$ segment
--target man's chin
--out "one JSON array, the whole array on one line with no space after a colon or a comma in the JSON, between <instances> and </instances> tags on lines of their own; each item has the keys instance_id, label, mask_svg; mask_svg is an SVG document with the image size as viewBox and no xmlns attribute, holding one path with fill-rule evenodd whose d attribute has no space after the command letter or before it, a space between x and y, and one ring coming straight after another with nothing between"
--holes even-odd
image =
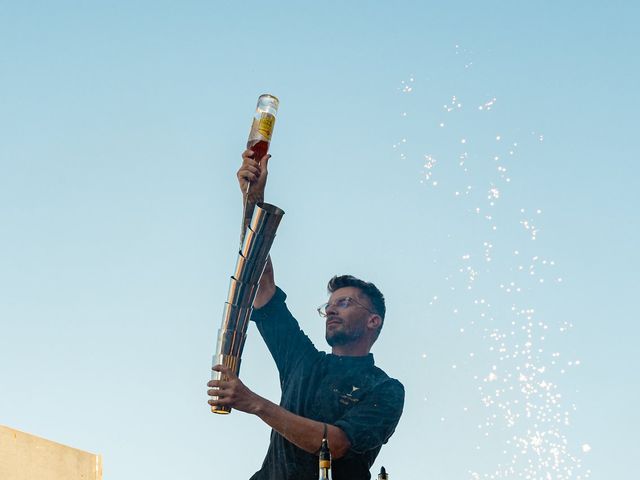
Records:
<instances>
[{"instance_id":1,"label":"man's chin","mask_svg":"<svg viewBox=\"0 0 640 480\"><path fill-rule=\"evenodd\" d=\"M338 332L339 333L334 333L326 332L325 338L328 344L332 347L345 345L352 340L347 336Z\"/></svg>"}]
</instances>

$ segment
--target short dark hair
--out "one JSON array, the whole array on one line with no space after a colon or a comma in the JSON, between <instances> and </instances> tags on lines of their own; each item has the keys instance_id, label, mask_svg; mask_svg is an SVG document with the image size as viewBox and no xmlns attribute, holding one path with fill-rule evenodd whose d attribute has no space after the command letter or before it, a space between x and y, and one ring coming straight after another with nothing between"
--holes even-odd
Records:
<instances>
[{"instance_id":1,"label":"short dark hair","mask_svg":"<svg viewBox=\"0 0 640 480\"><path fill-rule=\"evenodd\" d=\"M383 324L386 312L385 300L383 295L379 289L372 283L361 280L351 275L337 275L329 280L327 288L329 293L332 293L340 288L349 287L353 287L357 288L368 298L372 305L372 310L381 317L382 321L377 333L379 334Z\"/></svg>"}]
</instances>

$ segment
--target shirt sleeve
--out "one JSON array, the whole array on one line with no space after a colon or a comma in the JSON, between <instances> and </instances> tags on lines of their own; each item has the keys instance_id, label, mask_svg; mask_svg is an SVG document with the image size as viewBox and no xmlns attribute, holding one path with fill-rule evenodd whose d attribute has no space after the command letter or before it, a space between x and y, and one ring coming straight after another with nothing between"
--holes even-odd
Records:
<instances>
[{"instance_id":1,"label":"shirt sleeve","mask_svg":"<svg viewBox=\"0 0 640 480\"><path fill-rule=\"evenodd\" d=\"M377 448L386 443L395 430L403 410L404 400L404 387L400 382L394 379L388 379L375 388L348 411L344 416L333 424L344 431L351 444L351 450L356 453L362 453Z\"/></svg>"},{"instance_id":2,"label":"shirt sleeve","mask_svg":"<svg viewBox=\"0 0 640 480\"><path fill-rule=\"evenodd\" d=\"M300 328L298 323L286 306L286 294L277 286L276 292L268 303L261 308L253 311L251 318L256 324L260 333L273 357L279 372L281 386L291 370L302 360L318 352L312 342Z\"/></svg>"}]
</instances>

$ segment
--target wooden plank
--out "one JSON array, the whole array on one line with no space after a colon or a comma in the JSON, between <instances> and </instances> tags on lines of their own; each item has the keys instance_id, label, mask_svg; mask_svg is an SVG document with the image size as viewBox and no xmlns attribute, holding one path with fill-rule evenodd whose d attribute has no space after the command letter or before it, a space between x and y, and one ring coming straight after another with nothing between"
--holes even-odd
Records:
<instances>
[{"instance_id":1,"label":"wooden plank","mask_svg":"<svg viewBox=\"0 0 640 480\"><path fill-rule=\"evenodd\" d=\"M102 460L101 456L64 445L0 425L0 479L5 480L102 480Z\"/></svg>"}]
</instances>

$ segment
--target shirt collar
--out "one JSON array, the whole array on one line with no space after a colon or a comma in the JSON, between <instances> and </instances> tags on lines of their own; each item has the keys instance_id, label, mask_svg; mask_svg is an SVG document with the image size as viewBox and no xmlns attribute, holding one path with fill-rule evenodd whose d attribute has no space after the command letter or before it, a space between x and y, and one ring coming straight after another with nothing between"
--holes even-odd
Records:
<instances>
[{"instance_id":1,"label":"shirt collar","mask_svg":"<svg viewBox=\"0 0 640 480\"><path fill-rule=\"evenodd\" d=\"M365 367L374 366L374 358L372 353L368 353L367 355L363 356L346 356L336 355L329 353L327 355L328 360L333 364L340 365L352 368Z\"/></svg>"}]
</instances>

